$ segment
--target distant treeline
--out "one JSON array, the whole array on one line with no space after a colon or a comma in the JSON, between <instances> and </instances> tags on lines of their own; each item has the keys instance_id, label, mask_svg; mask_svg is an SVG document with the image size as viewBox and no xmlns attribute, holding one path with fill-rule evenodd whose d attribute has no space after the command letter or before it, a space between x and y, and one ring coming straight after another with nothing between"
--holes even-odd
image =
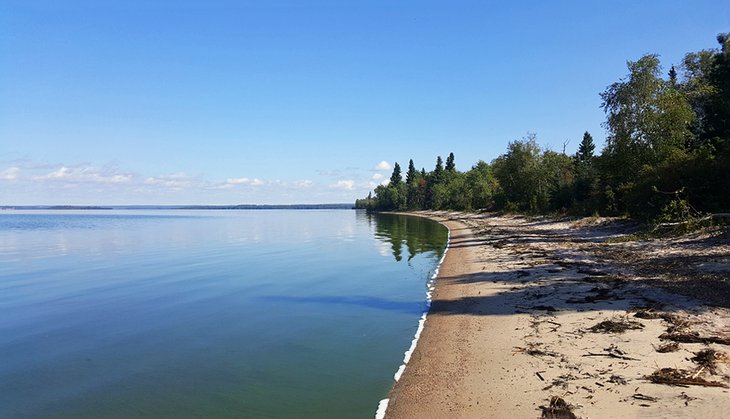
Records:
<instances>
[{"instance_id":1,"label":"distant treeline","mask_svg":"<svg viewBox=\"0 0 730 419\"><path fill-rule=\"evenodd\" d=\"M411 159L404 180L399 166L396 162L389 184L378 186L367 198L356 200L356 207L374 210L415 210L430 209L515 211L529 213L561 212L582 215L626 215L643 220L671 221L686 218L700 212L727 212L730 208L730 33L717 35L720 48L687 53L679 67L672 66L664 78L658 55L646 55L628 65L629 75L607 87L600 95L606 116L604 126L608 133L605 148L597 155L592 137L586 132L575 155L541 149L534 134L509 143L506 152L489 163L480 161L466 172L456 171L453 152L444 163L439 156L433 171L417 170Z\"/></svg>"},{"instance_id":2,"label":"distant treeline","mask_svg":"<svg viewBox=\"0 0 730 419\"><path fill-rule=\"evenodd\" d=\"M0 206L0 210L102 210L274 210L278 209L297 210L340 209L353 209L353 204L339 203L337 204L251 204L227 205L164 205L160 206L152 205L103 206L105 207L97 206Z\"/></svg>"}]
</instances>

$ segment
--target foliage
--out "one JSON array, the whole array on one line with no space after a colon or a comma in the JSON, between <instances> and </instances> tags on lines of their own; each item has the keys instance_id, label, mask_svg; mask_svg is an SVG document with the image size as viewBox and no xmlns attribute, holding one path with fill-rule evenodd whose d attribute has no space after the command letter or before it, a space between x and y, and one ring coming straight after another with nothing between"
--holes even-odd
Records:
<instances>
[{"instance_id":1,"label":"foliage","mask_svg":"<svg viewBox=\"0 0 730 419\"><path fill-rule=\"evenodd\" d=\"M355 202L357 207L372 210L489 210L531 213L564 212L578 214L625 215L655 224L679 223L683 226L693 224L703 212L730 212L730 38L730 34L720 34L717 39L721 48L688 53L677 67L672 65L664 80L659 56L650 54L628 63L628 75L609 85L600 95L606 116L607 139L604 149L598 154L591 133L585 132L576 153L572 156L541 148L534 133L508 144L506 152L489 163L480 161L466 172L456 170L454 153L449 153L445 166L439 155L433 171L418 170L410 159L404 183L397 163L389 184L376 187L373 195Z\"/></svg>"}]
</instances>

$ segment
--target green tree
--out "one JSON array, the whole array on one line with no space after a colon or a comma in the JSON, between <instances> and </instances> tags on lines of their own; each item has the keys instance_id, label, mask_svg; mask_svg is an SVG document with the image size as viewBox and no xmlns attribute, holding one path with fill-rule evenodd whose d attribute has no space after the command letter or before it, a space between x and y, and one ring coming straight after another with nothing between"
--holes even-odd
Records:
<instances>
[{"instance_id":1,"label":"green tree","mask_svg":"<svg viewBox=\"0 0 730 419\"><path fill-rule=\"evenodd\" d=\"M677 72L674 65L672 65L668 73L669 81L671 87L676 88L678 84L677 79Z\"/></svg>"},{"instance_id":2,"label":"green tree","mask_svg":"<svg viewBox=\"0 0 730 419\"><path fill-rule=\"evenodd\" d=\"M486 209L492 207L493 203L493 198L494 192L497 186L497 182L493 175L491 166L483 161L480 160L467 172L465 182L470 194L471 201L470 205L471 209Z\"/></svg>"},{"instance_id":3,"label":"green tree","mask_svg":"<svg viewBox=\"0 0 730 419\"><path fill-rule=\"evenodd\" d=\"M594 153L595 146L591 134L586 131L583 136L583 139L573 159L573 171L574 179L571 194L571 206L573 211L580 214L589 214L597 209L594 202L589 202L598 188L597 183L598 179L594 163L595 158Z\"/></svg>"},{"instance_id":4,"label":"green tree","mask_svg":"<svg viewBox=\"0 0 730 419\"><path fill-rule=\"evenodd\" d=\"M416 179L417 173L414 163L412 159L410 159L409 162L408 170L406 174L406 182L407 184L411 184Z\"/></svg>"},{"instance_id":5,"label":"green tree","mask_svg":"<svg viewBox=\"0 0 730 419\"><path fill-rule=\"evenodd\" d=\"M538 192L537 203L538 201L538 210L542 211L549 210L565 212L572 206L573 197L573 193L572 189L574 181L573 161L569 155L548 150L543 153L540 159L540 171L539 182L544 183L545 187Z\"/></svg>"},{"instance_id":6,"label":"green tree","mask_svg":"<svg viewBox=\"0 0 730 419\"><path fill-rule=\"evenodd\" d=\"M443 179L444 168L443 167L443 162L441 156L437 156L437 158L436 165L431 177L432 178L432 182L435 186L435 184L439 184Z\"/></svg>"},{"instance_id":7,"label":"green tree","mask_svg":"<svg viewBox=\"0 0 730 419\"><path fill-rule=\"evenodd\" d=\"M540 149L536 141L536 136L530 133L525 139L508 143L508 152L500 156L493 162L492 166L495 176L499 183L500 188L496 199L498 208L512 208L533 212L538 211L545 200L545 181L541 178L540 167Z\"/></svg>"},{"instance_id":8,"label":"green tree","mask_svg":"<svg viewBox=\"0 0 730 419\"><path fill-rule=\"evenodd\" d=\"M645 164L654 164L684 150L684 144L691 134L689 127L694 118L694 114L684 96L659 77L661 69L658 57L654 55L646 55L637 61L628 63L630 73L626 79L612 84L600 95L603 100L602 106L607 115L606 126L609 132L605 153L611 157L610 169L620 182L633 180Z\"/></svg>"},{"instance_id":9,"label":"green tree","mask_svg":"<svg viewBox=\"0 0 730 419\"><path fill-rule=\"evenodd\" d=\"M455 172L456 168L455 167L455 158L453 152L452 153L451 151L446 160L445 169L446 171L451 173Z\"/></svg>"},{"instance_id":10,"label":"green tree","mask_svg":"<svg viewBox=\"0 0 730 419\"><path fill-rule=\"evenodd\" d=\"M390 178L390 182L389 186L395 187L399 187L399 186L402 182L401 168L400 167L397 161L394 165L394 166L392 174Z\"/></svg>"},{"instance_id":11,"label":"green tree","mask_svg":"<svg viewBox=\"0 0 730 419\"><path fill-rule=\"evenodd\" d=\"M578 148L575 158L578 162L585 163L590 163L593 159L594 155L595 145L592 137L590 133L586 131L583 136L583 138Z\"/></svg>"},{"instance_id":12,"label":"green tree","mask_svg":"<svg viewBox=\"0 0 730 419\"><path fill-rule=\"evenodd\" d=\"M707 137L712 139L717 146L724 147L729 147L730 137L730 33L722 33L717 36L717 41L721 45L721 49L714 55L714 63L709 75L709 80L714 89L714 93L711 96L706 107L707 129Z\"/></svg>"}]
</instances>

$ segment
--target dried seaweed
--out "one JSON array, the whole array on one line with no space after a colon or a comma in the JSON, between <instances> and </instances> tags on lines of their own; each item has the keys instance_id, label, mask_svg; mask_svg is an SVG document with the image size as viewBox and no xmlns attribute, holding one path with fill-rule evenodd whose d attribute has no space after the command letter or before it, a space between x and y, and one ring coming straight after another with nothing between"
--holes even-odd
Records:
<instances>
[{"instance_id":1,"label":"dried seaweed","mask_svg":"<svg viewBox=\"0 0 730 419\"><path fill-rule=\"evenodd\" d=\"M695 353L695 356L690 360L692 361L702 368L714 375L717 371L717 366L716 364L718 361L723 362L727 360L727 356L723 353L712 349L705 349Z\"/></svg>"},{"instance_id":2,"label":"dried seaweed","mask_svg":"<svg viewBox=\"0 0 730 419\"><path fill-rule=\"evenodd\" d=\"M670 323L674 324L679 321L677 317L671 314L667 313L657 312L652 309L639 309L634 315L634 317L644 319L662 319Z\"/></svg>"},{"instance_id":3,"label":"dried seaweed","mask_svg":"<svg viewBox=\"0 0 730 419\"><path fill-rule=\"evenodd\" d=\"M643 329L644 325L638 322L624 319L612 319L610 320L605 320L595 325L588 329L592 332L597 333L623 333L627 330L632 330Z\"/></svg>"},{"instance_id":4,"label":"dried seaweed","mask_svg":"<svg viewBox=\"0 0 730 419\"><path fill-rule=\"evenodd\" d=\"M613 375L609 378L608 382L621 385L625 385L627 384L627 380L624 378L618 375Z\"/></svg>"},{"instance_id":5,"label":"dried seaweed","mask_svg":"<svg viewBox=\"0 0 730 419\"><path fill-rule=\"evenodd\" d=\"M518 347L514 347L514 353L524 353L533 356L544 356L557 357L561 355L558 353L537 348L539 346L535 344L528 344L528 348Z\"/></svg>"},{"instance_id":6,"label":"dried seaweed","mask_svg":"<svg viewBox=\"0 0 730 419\"><path fill-rule=\"evenodd\" d=\"M575 304L594 303L598 301L620 300L624 299L611 292L610 288L595 287L588 291L594 294L583 297L581 298L571 298L565 301L571 304Z\"/></svg>"},{"instance_id":7,"label":"dried seaweed","mask_svg":"<svg viewBox=\"0 0 730 419\"><path fill-rule=\"evenodd\" d=\"M657 346L659 347L655 347L655 351L659 353L666 353L675 352L679 350L679 344L676 342L670 342Z\"/></svg>"},{"instance_id":8,"label":"dried seaweed","mask_svg":"<svg viewBox=\"0 0 730 419\"><path fill-rule=\"evenodd\" d=\"M544 419L579 419L572 411L573 407L567 403L564 399L558 396L552 396L550 400L549 406L540 406L542 413L541 418Z\"/></svg>"},{"instance_id":9,"label":"dried seaweed","mask_svg":"<svg viewBox=\"0 0 730 419\"><path fill-rule=\"evenodd\" d=\"M713 343L725 345L730 345L730 338L717 336L700 336L698 332L668 332L659 336L660 339L683 343L701 343L708 344Z\"/></svg>"},{"instance_id":10,"label":"dried seaweed","mask_svg":"<svg viewBox=\"0 0 730 419\"><path fill-rule=\"evenodd\" d=\"M686 387L691 385L707 387L716 387L729 388L725 383L714 381L708 381L697 376L697 374L687 370L671 368L661 368L650 375L645 377L644 378L653 383L674 386Z\"/></svg>"}]
</instances>

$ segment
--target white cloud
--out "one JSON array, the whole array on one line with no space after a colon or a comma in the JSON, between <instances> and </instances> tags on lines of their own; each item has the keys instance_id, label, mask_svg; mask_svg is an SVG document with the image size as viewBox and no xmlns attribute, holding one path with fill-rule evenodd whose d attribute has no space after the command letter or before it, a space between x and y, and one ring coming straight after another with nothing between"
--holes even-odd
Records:
<instances>
[{"instance_id":1,"label":"white cloud","mask_svg":"<svg viewBox=\"0 0 730 419\"><path fill-rule=\"evenodd\" d=\"M372 175L372 180L378 181L384 178L384 175L380 173L376 173Z\"/></svg>"},{"instance_id":2,"label":"white cloud","mask_svg":"<svg viewBox=\"0 0 730 419\"><path fill-rule=\"evenodd\" d=\"M183 172L180 172L172 174L145 178L144 184L149 185L166 187L175 190L179 190L193 185L195 179Z\"/></svg>"},{"instance_id":3,"label":"white cloud","mask_svg":"<svg viewBox=\"0 0 730 419\"><path fill-rule=\"evenodd\" d=\"M61 166L60 168L44 175L33 177L33 180L38 182L57 181L69 183L101 183L112 184L127 183L132 180L132 175L128 174L111 173L108 171L102 171L92 166L85 166L71 167Z\"/></svg>"},{"instance_id":4,"label":"white cloud","mask_svg":"<svg viewBox=\"0 0 730 419\"><path fill-rule=\"evenodd\" d=\"M352 180L339 180L333 185L330 186L338 189L351 190L354 188L355 182Z\"/></svg>"},{"instance_id":5,"label":"white cloud","mask_svg":"<svg viewBox=\"0 0 730 419\"><path fill-rule=\"evenodd\" d=\"M315 184L310 180L304 180L300 181L297 181L292 184L297 188L301 188L304 189L306 188L310 188Z\"/></svg>"},{"instance_id":6,"label":"white cloud","mask_svg":"<svg viewBox=\"0 0 730 419\"><path fill-rule=\"evenodd\" d=\"M387 171L392 169L392 165L386 161L384 160L383 160L375 166L374 170L381 171Z\"/></svg>"},{"instance_id":7,"label":"white cloud","mask_svg":"<svg viewBox=\"0 0 730 419\"><path fill-rule=\"evenodd\" d=\"M244 177L240 178L231 178L227 179L226 184L233 185L239 185L260 186L266 184L266 182L260 179L256 178L251 178Z\"/></svg>"},{"instance_id":8,"label":"white cloud","mask_svg":"<svg viewBox=\"0 0 730 419\"><path fill-rule=\"evenodd\" d=\"M11 167L5 170L1 171L0 172L0 180L16 180L19 172L21 170L17 167Z\"/></svg>"}]
</instances>

